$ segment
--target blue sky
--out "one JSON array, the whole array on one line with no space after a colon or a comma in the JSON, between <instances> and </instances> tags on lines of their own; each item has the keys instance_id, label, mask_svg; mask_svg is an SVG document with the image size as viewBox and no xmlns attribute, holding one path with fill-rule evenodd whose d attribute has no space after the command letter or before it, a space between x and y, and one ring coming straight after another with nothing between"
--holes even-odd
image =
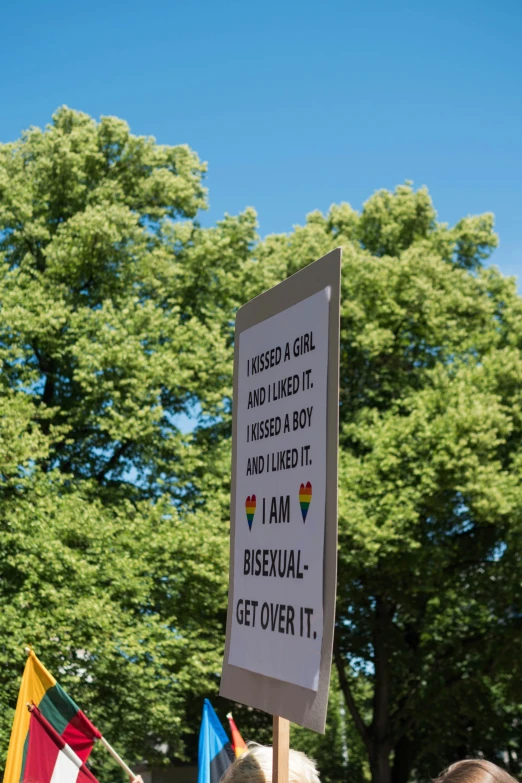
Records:
<instances>
[{"instance_id":1,"label":"blue sky","mask_svg":"<svg viewBox=\"0 0 522 783\"><path fill-rule=\"evenodd\" d=\"M261 235L289 230L313 209L327 210L331 203L347 200L357 209L379 187L391 188L407 179L429 186L440 219L452 223L465 214L494 211L502 244L492 260L507 274L522 274L522 3L518 0L479 0L340 2L217 0L139 3L134 0L94 0L90 3L28 0L24 3L4 2L1 15L2 41L0 52L0 141L14 140L28 125L44 125L61 103L94 115L111 114L125 118L137 134L153 134L161 143L189 143L209 164L210 210L201 218L204 225L212 224L225 212L236 213L250 205L258 210Z\"/></svg>"}]
</instances>

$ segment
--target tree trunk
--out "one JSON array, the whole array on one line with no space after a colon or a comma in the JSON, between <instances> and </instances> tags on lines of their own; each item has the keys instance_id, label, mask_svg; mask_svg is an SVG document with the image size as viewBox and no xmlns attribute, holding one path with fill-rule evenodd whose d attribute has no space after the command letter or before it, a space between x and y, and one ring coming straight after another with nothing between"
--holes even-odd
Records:
<instances>
[{"instance_id":1,"label":"tree trunk","mask_svg":"<svg viewBox=\"0 0 522 783\"><path fill-rule=\"evenodd\" d=\"M403 735L396 744L395 749L393 766L392 771L392 783L407 783L413 765L415 749L415 743L409 738Z\"/></svg>"},{"instance_id":2,"label":"tree trunk","mask_svg":"<svg viewBox=\"0 0 522 783\"><path fill-rule=\"evenodd\" d=\"M354 720L356 727L367 750L372 779L372 783L392 783L392 770L390 762L390 754L393 748L390 712L390 701L391 679L388 656L387 643L391 627L394 609L390 602L378 595L375 600L375 618L373 636L375 679L372 722L368 727L363 721L352 694L344 666L344 660L336 637L334 641L334 658L338 669L340 684L347 706Z\"/></svg>"},{"instance_id":3,"label":"tree trunk","mask_svg":"<svg viewBox=\"0 0 522 783\"><path fill-rule=\"evenodd\" d=\"M370 756L370 766L372 783L392 783L392 776L390 762L389 758L390 754L390 749L387 743L379 742L377 739L372 743L373 747Z\"/></svg>"},{"instance_id":4,"label":"tree trunk","mask_svg":"<svg viewBox=\"0 0 522 783\"><path fill-rule=\"evenodd\" d=\"M377 596L375 603L375 622L373 636L375 674L375 683L373 703L373 718L370 730L372 748L370 752L370 766L372 774L372 783L391 783L391 769L389 757L392 749L391 738L390 711L390 696L391 680L388 657L387 642L390 629L393 610L384 598Z\"/></svg>"}]
</instances>

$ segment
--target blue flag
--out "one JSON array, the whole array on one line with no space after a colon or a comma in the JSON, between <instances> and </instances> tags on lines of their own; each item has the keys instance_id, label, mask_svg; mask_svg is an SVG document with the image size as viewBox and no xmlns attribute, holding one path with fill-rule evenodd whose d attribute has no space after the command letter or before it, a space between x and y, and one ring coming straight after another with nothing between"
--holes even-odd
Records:
<instances>
[{"instance_id":1,"label":"blue flag","mask_svg":"<svg viewBox=\"0 0 522 783\"><path fill-rule=\"evenodd\" d=\"M222 776L231 764L233 756L231 745L227 736L209 700L205 698L199 738L198 765L198 783L219 783Z\"/></svg>"}]
</instances>

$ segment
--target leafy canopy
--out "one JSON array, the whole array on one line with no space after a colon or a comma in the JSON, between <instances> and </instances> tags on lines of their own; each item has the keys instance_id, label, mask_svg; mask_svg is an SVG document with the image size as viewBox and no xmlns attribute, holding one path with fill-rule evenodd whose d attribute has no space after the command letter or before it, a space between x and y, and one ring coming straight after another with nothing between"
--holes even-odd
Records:
<instances>
[{"instance_id":1,"label":"leafy canopy","mask_svg":"<svg viewBox=\"0 0 522 783\"><path fill-rule=\"evenodd\" d=\"M314 212L290 234L268 237L255 252L265 287L340 245L344 248L341 322L339 572L335 658L346 703L366 751L373 781L403 783L412 775L426 780L456 758L480 752L503 761L506 748L513 771L518 773L516 724L520 717L517 676L520 653L520 583L517 579L522 517L522 302L513 283L482 263L497 243L491 214L463 218L453 228L439 223L426 189L414 191L410 184L372 195L359 215L347 204L332 206L327 215Z\"/></svg>"},{"instance_id":2,"label":"leafy canopy","mask_svg":"<svg viewBox=\"0 0 522 783\"><path fill-rule=\"evenodd\" d=\"M196 750L186 731L197 727L202 696L216 690L223 644L226 594L233 313L240 304L341 244L344 248L341 325L339 578L335 657L339 686L333 685L328 734L337 754L296 730L294 741L317 756L326 781L341 777L397 783L434 776L445 763L467 754L503 755L517 772L520 711L519 557L522 516L522 307L513 282L482 264L496 244L491 214L464 218L452 227L439 223L428 192L407 184L372 195L359 214L345 203L309 215L305 225L258 242L253 209L203 230L194 218L205 205L204 166L188 147L168 147L131 134L123 121L107 117L98 122L63 107L45 130L31 129L17 143L0 146L0 585L1 689L9 706L15 703L22 645L31 641L51 669L129 760L179 758ZM260 740L267 728L263 716L235 710L243 734ZM2 711L0 745L6 750L12 712ZM190 436L179 430L182 414L198 422ZM96 757L97 773L106 780L117 774Z\"/></svg>"},{"instance_id":3,"label":"leafy canopy","mask_svg":"<svg viewBox=\"0 0 522 783\"><path fill-rule=\"evenodd\" d=\"M183 758L193 701L215 689L220 664L226 596L227 541L226 502L221 475L213 488L207 479L204 510L202 482L196 480L213 445L210 426L230 408L232 312L238 303L238 282L256 231L252 210L204 231L191 218L207 203L202 178L206 167L188 147L159 146L154 139L133 136L123 121L108 116L97 123L86 115L62 107L45 130L31 129L17 142L0 146L0 633L1 682L5 708L0 719L0 744L5 758L25 643L32 643L44 662L129 760ZM202 421L199 443L191 448L179 428L180 416L198 411ZM96 761L101 778L118 773L104 768L103 750Z\"/></svg>"}]
</instances>

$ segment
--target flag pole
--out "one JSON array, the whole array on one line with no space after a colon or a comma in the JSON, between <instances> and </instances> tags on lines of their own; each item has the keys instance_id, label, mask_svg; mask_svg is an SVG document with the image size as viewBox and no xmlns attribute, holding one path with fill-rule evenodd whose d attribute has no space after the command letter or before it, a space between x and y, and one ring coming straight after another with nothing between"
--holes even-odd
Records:
<instances>
[{"instance_id":1,"label":"flag pole","mask_svg":"<svg viewBox=\"0 0 522 783\"><path fill-rule=\"evenodd\" d=\"M99 740L99 742L104 745L104 746L123 770L124 770L131 780L137 777L135 774L109 743L102 735ZM32 650L30 646L25 646L24 650L27 656L31 655ZM27 704L28 708L30 709L31 705Z\"/></svg>"},{"instance_id":2,"label":"flag pole","mask_svg":"<svg viewBox=\"0 0 522 783\"><path fill-rule=\"evenodd\" d=\"M100 743L104 745L104 746L112 756L114 759L132 780L137 776L135 774L112 747L106 739L102 736L99 740Z\"/></svg>"},{"instance_id":3,"label":"flag pole","mask_svg":"<svg viewBox=\"0 0 522 783\"><path fill-rule=\"evenodd\" d=\"M288 783L289 773L289 732L290 734L289 720L283 718L279 716L273 715L273 750L272 779L273 783Z\"/></svg>"}]
</instances>

